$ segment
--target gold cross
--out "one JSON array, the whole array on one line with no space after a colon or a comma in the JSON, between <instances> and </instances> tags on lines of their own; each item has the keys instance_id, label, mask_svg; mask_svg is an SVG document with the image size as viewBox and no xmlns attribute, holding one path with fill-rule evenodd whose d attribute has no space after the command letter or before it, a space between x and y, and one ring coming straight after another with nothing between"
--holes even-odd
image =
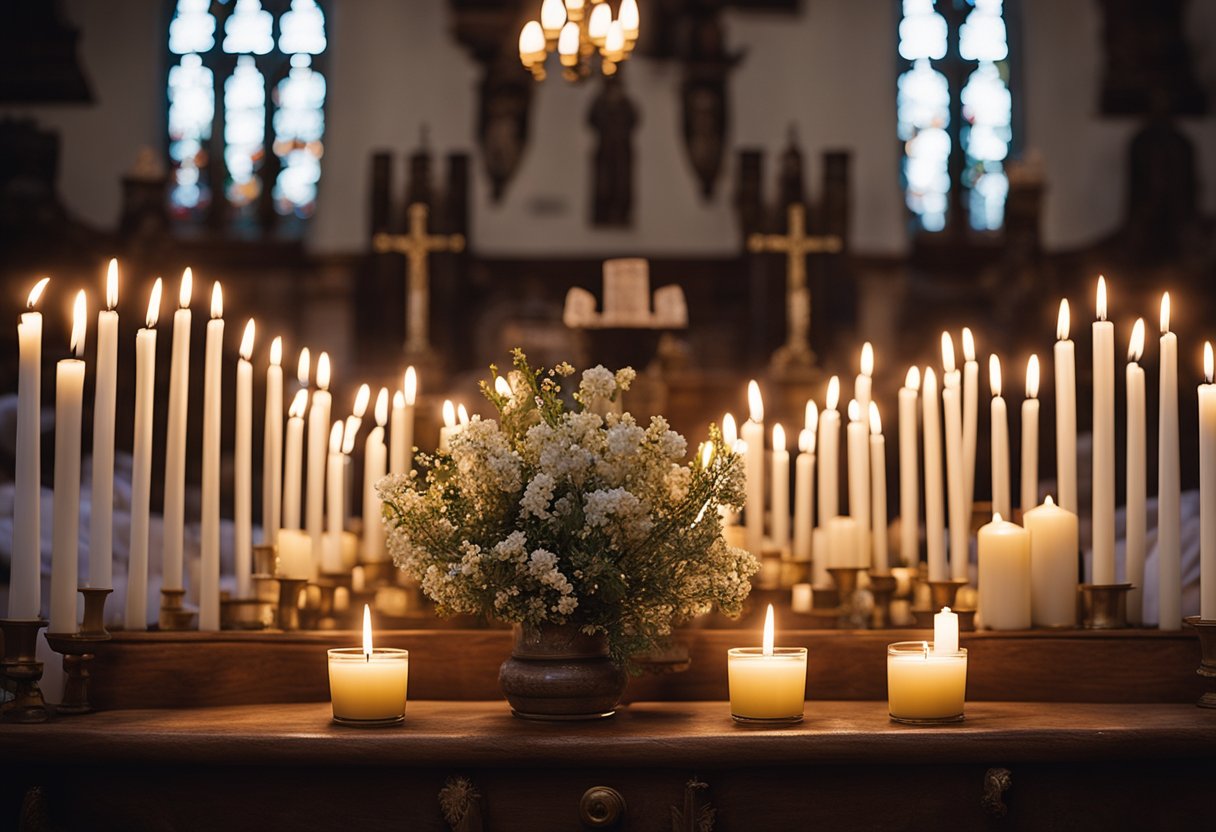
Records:
<instances>
[{"instance_id":1,"label":"gold cross","mask_svg":"<svg viewBox=\"0 0 1216 832\"><path fill-rule=\"evenodd\" d=\"M753 253L771 252L787 254L787 341L778 354L783 363L813 363L814 359L810 344L811 297L807 279L806 255L816 253L839 253L843 247L842 239L835 235L810 235L806 234L805 205L794 203L788 207L788 233L784 235L755 233L750 235L747 242L748 250Z\"/></svg>"},{"instance_id":2,"label":"gold cross","mask_svg":"<svg viewBox=\"0 0 1216 832\"><path fill-rule=\"evenodd\" d=\"M378 233L373 237L373 248L378 253L394 252L404 254L407 259L406 336L406 353L421 355L430 352L428 321L429 301L428 257L431 252L462 252L465 246L465 239L462 234L442 235L427 234L428 208L423 202L409 205L409 228L406 234Z\"/></svg>"}]
</instances>

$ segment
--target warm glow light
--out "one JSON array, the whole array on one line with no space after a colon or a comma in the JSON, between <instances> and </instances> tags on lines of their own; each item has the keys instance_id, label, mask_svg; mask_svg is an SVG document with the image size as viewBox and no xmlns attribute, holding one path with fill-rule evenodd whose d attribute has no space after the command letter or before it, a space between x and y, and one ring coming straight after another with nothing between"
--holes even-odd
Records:
<instances>
[{"instance_id":1,"label":"warm glow light","mask_svg":"<svg viewBox=\"0 0 1216 832\"><path fill-rule=\"evenodd\" d=\"M494 386L496 394L502 397L511 398L512 392L509 384L505 378L499 375L495 377Z\"/></svg>"},{"instance_id":2,"label":"warm glow light","mask_svg":"<svg viewBox=\"0 0 1216 832\"><path fill-rule=\"evenodd\" d=\"M82 358L84 354L87 325L87 298L84 290L80 290L76 296L73 311L73 324L70 343L72 352L74 352L77 358Z\"/></svg>"},{"instance_id":3,"label":"warm glow light","mask_svg":"<svg viewBox=\"0 0 1216 832\"><path fill-rule=\"evenodd\" d=\"M1070 309L1067 299L1061 299L1057 321L1057 339L1061 341L1068 340L1070 331Z\"/></svg>"},{"instance_id":4,"label":"warm glow light","mask_svg":"<svg viewBox=\"0 0 1216 832\"><path fill-rule=\"evenodd\" d=\"M193 276L191 267L186 267L183 272L179 287L179 308L185 309L190 305L192 297Z\"/></svg>"},{"instance_id":5,"label":"warm glow light","mask_svg":"<svg viewBox=\"0 0 1216 832\"><path fill-rule=\"evenodd\" d=\"M1037 397L1040 381L1040 370L1039 361L1036 355L1032 354L1028 359L1026 373L1026 397L1032 399Z\"/></svg>"},{"instance_id":6,"label":"warm glow light","mask_svg":"<svg viewBox=\"0 0 1216 832\"><path fill-rule=\"evenodd\" d=\"M609 26L607 34L605 38L604 50L607 55L611 56L619 54L623 52L625 44L625 35L624 30L619 19L612 21Z\"/></svg>"},{"instance_id":7,"label":"warm glow light","mask_svg":"<svg viewBox=\"0 0 1216 832\"><path fill-rule=\"evenodd\" d=\"M218 319L223 317L223 299L221 286L218 281L213 283L213 288L211 298L211 319Z\"/></svg>"},{"instance_id":8,"label":"warm glow light","mask_svg":"<svg viewBox=\"0 0 1216 832\"><path fill-rule=\"evenodd\" d=\"M309 349L305 346L299 353L297 369L297 379L300 386L305 387L309 386L311 358Z\"/></svg>"},{"instance_id":9,"label":"warm glow light","mask_svg":"<svg viewBox=\"0 0 1216 832\"><path fill-rule=\"evenodd\" d=\"M805 429L800 432L798 443L800 452L804 453L813 454L816 449L816 435L814 430L809 429Z\"/></svg>"},{"instance_id":10,"label":"warm glow light","mask_svg":"<svg viewBox=\"0 0 1216 832\"><path fill-rule=\"evenodd\" d=\"M991 354L989 362L989 377L991 393L993 397L1000 397L1002 388L1001 367L999 358L996 354Z\"/></svg>"},{"instance_id":11,"label":"warm glow light","mask_svg":"<svg viewBox=\"0 0 1216 832\"><path fill-rule=\"evenodd\" d=\"M543 0L540 15L540 24L546 36L551 38L556 37L567 20L567 13L562 0Z\"/></svg>"},{"instance_id":12,"label":"warm glow light","mask_svg":"<svg viewBox=\"0 0 1216 832\"><path fill-rule=\"evenodd\" d=\"M409 366L405 372L404 379L404 396L405 404L411 406L415 405L418 387L416 370L413 366Z\"/></svg>"},{"instance_id":13,"label":"warm glow light","mask_svg":"<svg viewBox=\"0 0 1216 832\"><path fill-rule=\"evenodd\" d=\"M33 308L38 302L51 277L44 277L37 281L29 293L27 300L27 308Z\"/></svg>"},{"instance_id":14,"label":"warm glow light","mask_svg":"<svg viewBox=\"0 0 1216 832\"><path fill-rule=\"evenodd\" d=\"M942 365L945 372L950 373L956 371L956 366L954 346L952 338L948 332L943 332L941 338Z\"/></svg>"},{"instance_id":15,"label":"warm glow light","mask_svg":"<svg viewBox=\"0 0 1216 832\"><path fill-rule=\"evenodd\" d=\"M772 442L774 451L782 451L786 450L786 437L784 429L780 423L776 423L773 428L772 433Z\"/></svg>"},{"instance_id":16,"label":"warm glow light","mask_svg":"<svg viewBox=\"0 0 1216 832\"><path fill-rule=\"evenodd\" d=\"M370 609L369 605L365 604L363 616L363 651L368 662L373 652L372 633L370 613Z\"/></svg>"},{"instance_id":17,"label":"warm glow light","mask_svg":"<svg viewBox=\"0 0 1216 832\"><path fill-rule=\"evenodd\" d=\"M714 445L710 442L706 442L702 445L700 457L702 469L708 469L713 461L714 453Z\"/></svg>"},{"instance_id":18,"label":"warm glow light","mask_svg":"<svg viewBox=\"0 0 1216 832\"><path fill-rule=\"evenodd\" d=\"M1170 296L1167 290L1162 296L1160 308L1160 332L1163 334L1170 332Z\"/></svg>"},{"instance_id":19,"label":"warm glow light","mask_svg":"<svg viewBox=\"0 0 1216 832\"><path fill-rule=\"evenodd\" d=\"M879 436L882 434L882 427L880 415L878 407L876 403L871 400L869 410L870 430L872 435Z\"/></svg>"},{"instance_id":20,"label":"warm glow light","mask_svg":"<svg viewBox=\"0 0 1216 832\"><path fill-rule=\"evenodd\" d=\"M106 304L108 310L112 310L117 306L118 300L118 264L116 258L111 258L108 264L107 270L106 291Z\"/></svg>"},{"instance_id":21,"label":"warm glow light","mask_svg":"<svg viewBox=\"0 0 1216 832\"><path fill-rule=\"evenodd\" d=\"M455 406L451 400L444 400L442 407L442 419L445 427L452 428L456 426L456 417Z\"/></svg>"},{"instance_id":22,"label":"warm glow light","mask_svg":"<svg viewBox=\"0 0 1216 832\"><path fill-rule=\"evenodd\" d=\"M733 447L738 440L738 433L736 421L732 414L728 412L723 416L722 425L723 442L730 447Z\"/></svg>"},{"instance_id":23,"label":"warm glow light","mask_svg":"<svg viewBox=\"0 0 1216 832\"><path fill-rule=\"evenodd\" d=\"M1104 276L1100 275L1098 279L1097 287L1096 306L1096 312L1098 320L1105 321L1107 316L1107 291L1106 282Z\"/></svg>"},{"instance_id":24,"label":"warm glow light","mask_svg":"<svg viewBox=\"0 0 1216 832\"><path fill-rule=\"evenodd\" d=\"M965 361L972 362L976 360L976 355L975 340L972 332L969 327L964 327L961 336L963 356Z\"/></svg>"},{"instance_id":25,"label":"warm glow light","mask_svg":"<svg viewBox=\"0 0 1216 832\"><path fill-rule=\"evenodd\" d=\"M762 646L763 655L770 656L774 654L775 629L773 605L769 604L767 608L764 627Z\"/></svg>"},{"instance_id":26,"label":"warm glow light","mask_svg":"<svg viewBox=\"0 0 1216 832\"><path fill-rule=\"evenodd\" d=\"M757 380L749 380L748 389L749 419L753 422L762 422L764 419L764 409L762 396Z\"/></svg>"},{"instance_id":27,"label":"warm glow light","mask_svg":"<svg viewBox=\"0 0 1216 832\"><path fill-rule=\"evenodd\" d=\"M308 394L306 390L300 388L295 395L289 408L289 416L293 418L301 418L304 416L307 404Z\"/></svg>"},{"instance_id":28,"label":"warm glow light","mask_svg":"<svg viewBox=\"0 0 1216 832\"><path fill-rule=\"evenodd\" d=\"M464 404L462 403L457 405L457 418L460 425L467 425L470 420L469 414Z\"/></svg>"},{"instance_id":29,"label":"warm glow light","mask_svg":"<svg viewBox=\"0 0 1216 832\"><path fill-rule=\"evenodd\" d=\"M806 404L804 414L804 428L814 433L817 429L819 418L819 412L817 404L813 399L809 399Z\"/></svg>"},{"instance_id":30,"label":"warm glow light","mask_svg":"<svg viewBox=\"0 0 1216 832\"><path fill-rule=\"evenodd\" d=\"M921 380L920 369L916 366L912 366L907 371L905 379L905 387L912 390L918 390L920 386Z\"/></svg>"},{"instance_id":31,"label":"warm glow light","mask_svg":"<svg viewBox=\"0 0 1216 832\"><path fill-rule=\"evenodd\" d=\"M160 312L162 293L162 281L159 276L155 281L152 289L150 293L146 317L146 326L150 329L155 327L158 321Z\"/></svg>"},{"instance_id":32,"label":"warm glow light","mask_svg":"<svg viewBox=\"0 0 1216 832\"><path fill-rule=\"evenodd\" d=\"M1003 516L998 512L994 512L993 517L993 523L999 523L1003 522Z\"/></svg>"},{"instance_id":33,"label":"warm glow light","mask_svg":"<svg viewBox=\"0 0 1216 832\"><path fill-rule=\"evenodd\" d=\"M329 453L336 454L341 452L343 442L344 424L342 420L337 420L332 424L329 442Z\"/></svg>"},{"instance_id":34,"label":"warm glow light","mask_svg":"<svg viewBox=\"0 0 1216 832\"><path fill-rule=\"evenodd\" d=\"M527 62L543 56L545 45L545 35L540 23L534 20L529 20L521 30L519 38L519 50L521 58Z\"/></svg>"},{"instance_id":35,"label":"warm glow light","mask_svg":"<svg viewBox=\"0 0 1216 832\"><path fill-rule=\"evenodd\" d=\"M370 399L370 389L368 384L364 383L358 388L352 411L356 417L362 419L366 412Z\"/></svg>"},{"instance_id":36,"label":"warm glow light","mask_svg":"<svg viewBox=\"0 0 1216 832\"><path fill-rule=\"evenodd\" d=\"M1047 495L1045 498L1045 505L1050 507L1055 505L1054 501L1051 495Z\"/></svg>"},{"instance_id":37,"label":"warm glow light","mask_svg":"<svg viewBox=\"0 0 1216 832\"><path fill-rule=\"evenodd\" d=\"M874 352L872 344L867 341L862 346L860 357L860 371L862 375L869 377L873 375L874 367Z\"/></svg>"},{"instance_id":38,"label":"warm glow light","mask_svg":"<svg viewBox=\"0 0 1216 832\"><path fill-rule=\"evenodd\" d=\"M607 3L600 3L593 6L588 22L588 36L597 47L603 45L612 21L612 12Z\"/></svg>"},{"instance_id":39,"label":"warm glow light","mask_svg":"<svg viewBox=\"0 0 1216 832\"><path fill-rule=\"evenodd\" d=\"M861 409L859 404L855 399L851 399L847 408L847 414L850 422L859 421L862 417Z\"/></svg>"},{"instance_id":40,"label":"warm glow light","mask_svg":"<svg viewBox=\"0 0 1216 832\"><path fill-rule=\"evenodd\" d=\"M345 420L341 447L342 453L349 455L354 450L356 438L361 425L361 418L351 415Z\"/></svg>"},{"instance_id":41,"label":"warm glow light","mask_svg":"<svg viewBox=\"0 0 1216 832\"><path fill-rule=\"evenodd\" d=\"M282 336L276 336L272 341L270 351L270 364L277 367L281 365L282 359Z\"/></svg>"},{"instance_id":42,"label":"warm glow light","mask_svg":"<svg viewBox=\"0 0 1216 832\"><path fill-rule=\"evenodd\" d=\"M239 355L242 360L249 361L251 357L252 353L255 334L255 322L251 317L248 321L244 330L239 349Z\"/></svg>"},{"instance_id":43,"label":"warm glow light","mask_svg":"<svg viewBox=\"0 0 1216 832\"><path fill-rule=\"evenodd\" d=\"M924 385L925 389L936 389L936 373L932 367L926 367L924 371Z\"/></svg>"},{"instance_id":44,"label":"warm glow light","mask_svg":"<svg viewBox=\"0 0 1216 832\"><path fill-rule=\"evenodd\" d=\"M1131 335L1129 341L1128 358L1129 362L1137 362L1142 358L1145 342L1145 334L1146 328L1143 318L1138 318L1133 326Z\"/></svg>"},{"instance_id":45,"label":"warm glow light","mask_svg":"<svg viewBox=\"0 0 1216 832\"><path fill-rule=\"evenodd\" d=\"M1214 368L1213 351L1212 345L1210 341L1205 341L1204 346L1204 370L1205 380L1208 385L1213 383Z\"/></svg>"},{"instance_id":46,"label":"warm glow light","mask_svg":"<svg viewBox=\"0 0 1216 832\"><path fill-rule=\"evenodd\" d=\"M376 424L380 427L384 427L387 423L388 419L389 399L387 388L381 387L377 396L374 413Z\"/></svg>"},{"instance_id":47,"label":"warm glow light","mask_svg":"<svg viewBox=\"0 0 1216 832\"><path fill-rule=\"evenodd\" d=\"M317 361L316 380L318 388L322 390L328 390L331 378L330 360L327 352L322 351Z\"/></svg>"},{"instance_id":48,"label":"warm glow light","mask_svg":"<svg viewBox=\"0 0 1216 832\"><path fill-rule=\"evenodd\" d=\"M393 410L403 409L405 406L405 399L403 393L399 390L394 392L392 402Z\"/></svg>"},{"instance_id":49,"label":"warm glow light","mask_svg":"<svg viewBox=\"0 0 1216 832\"><path fill-rule=\"evenodd\" d=\"M579 44L579 27L577 23L572 22L568 22L561 28L558 40L558 52L561 57L576 57L578 52Z\"/></svg>"},{"instance_id":50,"label":"warm glow light","mask_svg":"<svg viewBox=\"0 0 1216 832\"><path fill-rule=\"evenodd\" d=\"M624 31L626 37L631 39L636 38L639 29L640 21L640 16L638 6L636 0L622 0L618 12L618 18Z\"/></svg>"},{"instance_id":51,"label":"warm glow light","mask_svg":"<svg viewBox=\"0 0 1216 832\"><path fill-rule=\"evenodd\" d=\"M834 375L830 378L825 399L825 410L837 410L839 405L840 393L840 384L839 377Z\"/></svg>"}]
</instances>

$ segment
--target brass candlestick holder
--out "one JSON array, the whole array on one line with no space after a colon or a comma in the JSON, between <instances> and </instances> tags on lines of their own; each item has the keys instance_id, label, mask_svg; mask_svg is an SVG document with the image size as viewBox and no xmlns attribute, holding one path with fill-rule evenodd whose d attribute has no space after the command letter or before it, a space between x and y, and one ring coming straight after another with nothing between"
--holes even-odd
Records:
<instances>
[{"instance_id":1,"label":"brass candlestick holder","mask_svg":"<svg viewBox=\"0 0 1216 832\"><path fill-rule=\"evenodd\" d=\"M5 694L5 699L0 705L0 722L28 724L47 722L49 714L38 683L43 676L44 666L37 658L37 638L39 630L47 626L47 621L43 619L7 619L0 619L0 630L3 634L3 658L0 662L0 685Z\"/></svg>"},{"instance_id":2,"label":"brass candlestick holder","mask_svg":"<svg viewBox=\"0 0 1216 832\"><path fill-rule=\"evenodd\" d=\"M1201 662L1196 672L1199 676L1203 677L1209 689L1203 693L1197 702L1197 706L1205 708L1216 708L1216 620L1206 620L1198 616L1189 616L1184 619L1186 624L1197 630L1201 652Z\"/></svg>"},{"instance_id":3,"label":"brass candlestick holder","mask_svg":"<svg viewBox=\"0 0 1216 832\"><path fill-rule=\"evenodd\" d=\"M261 575L274 576L277 572L277 546L270 544L261 544L252 546L252 569L255 576Z\"/></svg>"},{"instance_id":4,"label":"brass candlestick holder","mask_svg":"<svg viewBox=\"0 0 1216 832\"><path fill-rule=\"evenodd\" d=\"M111 640L111 635L104 625L104 609L106 601L112 590L85 587L78 590L84 598L84 614L80 631L76 633L47 633L45 637L52 649L63 656L62 664L65 675L65 681L61 702L55 709L56 714L68 715L92 712L89 696L90 673L89 666L95 657L96 644Z\"/></svg>"},{"instance_id":5,"label":"brass candlestick holder","mask_svg":"<svg viewBox=\"0 0 1216 832\"><path fill-rule=\"evenodd\" d=\"M975 627L975 618L976 610L972 608L960 608L957 601L960 590L967 585L968 581L964 579L950 579L938 581L930 580L925 581L930 590L930 608L914 608L912 612L917 628L930 628L934 626L934 615L944 607L949 607L958 615L960 631L973 631Z\"/></svg>"},{"instance_id":6,"label":"brass candlestick holder","mask_svg":"<svg viewBox=\"0 0 1216 832\"><path fill-rule=\"evenodd\" d=\"M301 594L308 583L308 579L278 577L279 592L277 610L277 624L279 629L285 631L298 631L301 627L299 602Z\"/></svg>"},{"instance_id":7,"label":"brass candlestick holder","mask_svg":"<svg viewBox=\"0 0 1216 832\"><path fill-rule=\"evenodd\" d=\"M104 611L108 596L112 593L112 589L103 589L84 587L78 590L84 600L84 609L80 635L92 638L100 637L108 639L111 635L105 626Z\"/></svg>"},{"instance_id":8,"label":"brass candlestick holder","mask_svg":"<svg viewBox=\"0 0 1216 832\"><path fill-rule=\"evenodd\" d=\"M898 584L897 578L889 574L881 575L870 574L870 591L874 599L874 609L877 628L889 628L891 624L891 606Z\"/></svg>"},{"instance_id":9,"label":"brass candlestick holder","mask_svg":"<svg viewBox=\"0 0 1216 832\"><path fill-rule=\"evenodd\" d=\"M396 567L390 559L381 561L372 561L359 563L363 569L365 585L369 587L393 583L395 575Z\"/></svg>"},{"instance_id":10,"label":"brass candlestick holder","mask_svg":"<svg viewBox=\"0 0 1216 832\"><path fill-rule=\"evenodd\" d=\"M856 627L864 627L864 618L858 615L858 607L856 601L859 576L862 570L860 567L829 567L828 571L832 578L837 590L839 599L839 617L842 624L846 624Z\"/></svg>"},{"instance_id":11,"label":"brass candlestick holder","mask_svg":"<svg viewBox=\"0 0 1216 832\"><path fill-rule=\"evenodd\" d=\"M158 617L158 626L160 630L188 630L196 628L197 611L186 608L184 604L185 589L161 589L161 605Z\"/></svg>"},{"instance_id":12,"label":"brass candlestick holder","mask_svg":"<svg viewBox=\"0 0 1216 832\"><path fill-rule=\"evenodd\" d=\"M1097 630L1112 629L1122 629L1128 627L1127 606L1127 597L1133 585L1129 583L1108 585L1086 584L1080 585L1084 628Z\"/></svg>"}]
</instances>

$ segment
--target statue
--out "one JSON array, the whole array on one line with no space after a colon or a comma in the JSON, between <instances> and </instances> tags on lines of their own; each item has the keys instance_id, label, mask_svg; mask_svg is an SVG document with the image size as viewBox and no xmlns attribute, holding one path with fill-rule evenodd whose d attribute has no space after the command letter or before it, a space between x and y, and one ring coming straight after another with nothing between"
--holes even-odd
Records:
<instances>
[{"instance_id":1,"label":"statue","mask_svg":"<svg viewBox=\"0 0 1216 832\"><path fill-rule=\"evenodd\" d=\"M633 157L632 134L639 122L637 109L625 94L622 83L617 76L605 77L602 87L591 107L589 123L595 130L599 140L595 151L592 221L595 226L625 227L629 225L632 205Z\"/></svg>"}]
</instances>

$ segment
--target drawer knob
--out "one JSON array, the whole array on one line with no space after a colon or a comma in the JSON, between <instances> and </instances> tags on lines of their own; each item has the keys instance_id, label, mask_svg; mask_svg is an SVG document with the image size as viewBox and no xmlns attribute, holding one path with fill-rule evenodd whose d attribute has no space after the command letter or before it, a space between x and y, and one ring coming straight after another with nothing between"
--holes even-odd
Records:
<instances>
[{"instance_id":1,"label":"drawer knob","mask_svg":"<svg viewBox=\"0 0 1216 832\"><path fill-rule=\"evenodd\" d=\"M1005 768L989 768L985 774L983 793L981 799L981 804L985 811L992 817L999 818L1006 816L1008 808L1004 801L1004 794L1012 787L1012 776L1010 770Z\"/></svg>"},{"instance_id":2,"label":"drawer knob","mask_svg":"<svg viewBox=\"0 0 1216 832\"><path fill-rule=\"evenodd\" d=\"M579 810L581 822L587 827L594 829L610 829L618 826L624 819L626 812L626 805L623 796L615 789L605 786L594 786L585 792L580 802Z\"/></svg>"}]
</instances>

